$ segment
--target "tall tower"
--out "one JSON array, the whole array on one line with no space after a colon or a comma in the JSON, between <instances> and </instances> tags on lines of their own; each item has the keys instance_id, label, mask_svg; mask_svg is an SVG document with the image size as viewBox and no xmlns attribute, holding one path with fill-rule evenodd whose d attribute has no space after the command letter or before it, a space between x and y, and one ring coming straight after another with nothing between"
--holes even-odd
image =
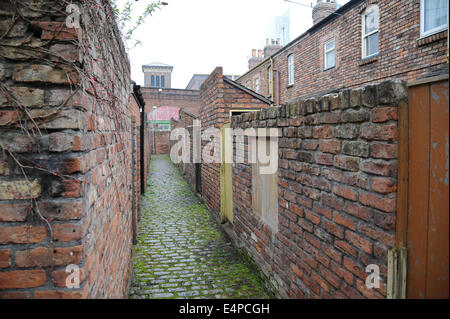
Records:
<instances>
[{"instance_id":1,"label":"tall tower","mask_svg":"<svg viewBox=\"0 0 450 319\"><path fill-rule=\"evenodd\" d=\"M317 4L314 7L312 12L313 24L314 25L316 24L334 12L339 7L339 3L338 5L335 0L317 0Z\"/></svg>"},{"instance_id":2,"label":"tall tower","mask_svg":"<svg viewBox=\"0 0 450 319\"><path fill-rule=\"evenodd\" d=\"M173 70L173 66L158 62L153 62L155 63L150 63L142 66L142 70L144 74L144 87L165 88L171 88L171 75Z\"/></svg>"}]
</instances>

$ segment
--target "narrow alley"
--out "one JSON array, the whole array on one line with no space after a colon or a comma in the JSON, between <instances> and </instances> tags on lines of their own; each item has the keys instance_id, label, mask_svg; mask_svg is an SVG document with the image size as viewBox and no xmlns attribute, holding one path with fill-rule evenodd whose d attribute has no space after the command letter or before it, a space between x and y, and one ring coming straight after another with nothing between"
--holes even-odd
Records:
<instances>
[{"instance_id":1,"label":"narrow alley","mask_svg":"<svg viewBox=\"0 0 450 319\"><path fill-rule=\"evenodd\" d=\"M143 198L143 206L138 233L138 243L134 248L134 276L129 298L270 298L255 272L245 263L208 210L194 194L167 155L157 155L152 157L146 194Z\"/></svg>"}]
</instances>

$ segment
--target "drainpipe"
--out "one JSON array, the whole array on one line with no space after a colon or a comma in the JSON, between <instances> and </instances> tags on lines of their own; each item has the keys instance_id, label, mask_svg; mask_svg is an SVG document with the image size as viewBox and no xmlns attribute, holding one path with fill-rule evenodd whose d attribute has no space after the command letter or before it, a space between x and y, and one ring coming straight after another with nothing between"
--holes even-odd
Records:
<instances>
[{"instance_id":1,"label":"drainpipe","mask_svg":"<svg viewBox=\"0 0 450 319\"><path fill-rule=\"evenodd\" d=\"M269 84L271 97L273 100L274 95L273 78L274 69L273 68L273 59L274 58L270 57L270 69L271 71L269 75Z\"/></svg>"},{"instance_id":2,"label":"drainpipe","mask_svg":"<svg viewBox=\"0 0 450 319\"><path fill-rule=\"evenodd\" d=\"M277 106L281 105L280 104L280 72L279 70L275 71L277 72L277 83L276 81L277 89Z\"/></svg>"}]
</instances>

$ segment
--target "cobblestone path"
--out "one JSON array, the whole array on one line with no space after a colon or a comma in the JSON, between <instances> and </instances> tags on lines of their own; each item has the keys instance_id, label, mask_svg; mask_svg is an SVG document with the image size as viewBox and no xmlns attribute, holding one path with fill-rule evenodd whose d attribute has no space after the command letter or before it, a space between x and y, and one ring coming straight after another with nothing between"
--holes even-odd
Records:
<instances>
[{"instance_id":1,"label":"cobblestone path","mask_svg":"<svg viewBox=\"0 0 450 319\"><path fill-rule=\"evenodd\" d=\"M256 275L240 257L226 236L221 232L220 227L207 209L195 195L167 156L153 156L150 166L149 185L144 198L138 233L138 243L134 249L134 276L129 298L269 298Z\"/></svg>"}]
</instances>

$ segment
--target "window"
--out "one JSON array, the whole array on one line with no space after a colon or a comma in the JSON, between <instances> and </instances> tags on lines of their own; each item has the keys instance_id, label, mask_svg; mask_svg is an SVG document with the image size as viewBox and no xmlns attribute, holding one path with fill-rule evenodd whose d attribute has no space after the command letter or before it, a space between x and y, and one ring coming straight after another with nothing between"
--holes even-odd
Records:
<instances>
[{"instance_id":1,"label":"window","mask_svg":"<svg viewBox=\"0 0 450 319\"><path fill-rule=\"evenodd\" d=\"M333 39L325 43L324 47L324 51L325 69L327 69L331 68L335 66L335 40Z\"/></svg>"},{"instance_id":2,"label":"window","mask_svg":"<svg viewBox=\"0 0 450 319\"><path fill-rule=\"evenodd\" d=\"M288 85L290 85L294 84L294 56L292 53L288 58Z\"/></svg>"},{"instance_id":3,"label":"window","mask_svg":"<svg viewBox=\"0 0 450 319\"><path fill-rule=\"evenodd\" d=\"M260 91L260 81L258 77L256 80L255 78L255 92L259 93Z\"/></svg>"},{"instance_id":4,"label":"window","mask_svg":"<svg viewBox=\"0 0 450 319\"><path fill-rule=\"evenodd\" d=\"M170 121L151 121L151 130L154 131L170 131L171 129L171 125Z\"/></svg>"},{"instance_id":5,"label":"window","mask_svg":"<svg viewBox=\"0 0 450 319\"><path fill-rule=\"evenodd\" d=\"M365 11L362 16L362 57L367 58L378 54L379 48L379 8L375 5L370 5Z\"/></svg>"},{"instance_id":6,"label":"window","mask_svg":"<svg viewBox=\"0 0 450 319\"><path fill-rule=\"evenodd\" d=\"M151 77L151 81L150 85L151 87L155 87L155 78L153 74Z\"/></svg>"},{"instance_id":7,"label":"window","mask_svg":"<svg viewBox=\"0 0 450 319\"><path fill-rule=\"evenodd\" d=\"M420 25L421 29L421 37L427 36L437 32L439 32L447 28L448 22L448 0L421 0L421 21Z\"/></svg>"},{"instance_id":8,"label":"window","mask_svg":"<svg viewBox=\"0 0 450 319\"><path fill-rule=\"evenodd\" d=\"M161 88L165 88L165 76L161 76Z\"/></svg>"},{"instance_id":9,"label":"window","mask_svg":"<svg viewBox=\"0 0 450 319\"><path fill-rule=\"evenodd\" d=\"M156 76L156 87L160 87L160 76Z\"/></svg>"}]
</instances>

